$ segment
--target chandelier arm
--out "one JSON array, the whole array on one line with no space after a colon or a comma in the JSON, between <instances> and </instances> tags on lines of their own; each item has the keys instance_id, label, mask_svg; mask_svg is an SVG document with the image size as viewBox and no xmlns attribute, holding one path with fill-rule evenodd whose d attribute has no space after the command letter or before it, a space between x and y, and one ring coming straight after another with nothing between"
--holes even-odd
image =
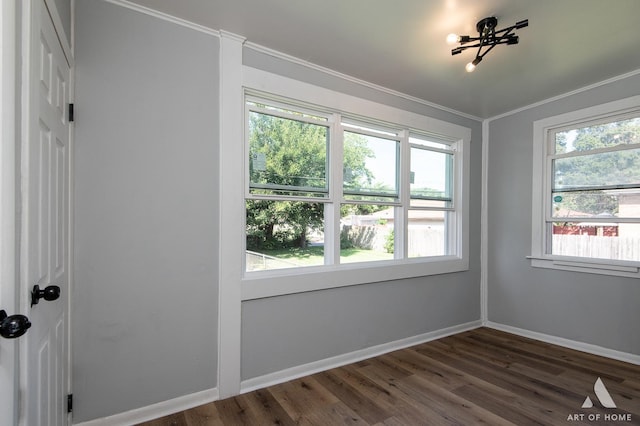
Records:
<instances>
[{"instance_id":1,"label":"chandelier arm","mask_svg":"<svg viewBox=\"0 0 640 426\"><path fill-rule=\"evenodd\" d=\"M478 50L478 54L477 52L476 58L480 57L481 59L493 49L497 44L491 44L489 48L484 51L484 53L480 54L481 49Z\"/></svg>"},{"instance_id":2,"label":"chandelier arm","mask_svg":"<svg viewBox=\"0 0 640 426\"><path fill-rule=\"evenodd\" d=\"M497 34L504 33L508 33L512 31L516 28L516 25L513 25L513 26L505 28L501 30L497 31L494 32ZM500 38L501 38L508 34L503 34L505 35L500 36Z\"/></svg>"},{"instance_id":3,"label":"chandelier arm","mask_svg":"<svg viewBox=\"0 0 640 426\"><path fill-rule=\"evenodd\" d=\"M511 32L515 27L515 26L507 29L508 31L503 34L498 38L497 39L496 43L507 43L509 37L514 36L516 35Z\"/></svg>"}]
</instances>

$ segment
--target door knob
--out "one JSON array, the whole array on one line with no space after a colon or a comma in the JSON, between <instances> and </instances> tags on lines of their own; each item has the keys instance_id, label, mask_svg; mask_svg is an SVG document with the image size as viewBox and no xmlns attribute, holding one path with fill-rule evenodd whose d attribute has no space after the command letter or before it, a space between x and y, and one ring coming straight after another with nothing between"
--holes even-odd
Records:
<instances>
[{"instance_id":1,"label":"door knob","mask_svg":"<svg viewBox=\"0 0 640 426\"><path fill-rule=\"evenodd\" d=\"M43 298L47 301L52 301L58 299L60 295L60 287L53 285L48 286L44 289L40 289L38 285L35 285L32 290L31 295L31 306L39 303L39 299Z\"/></svg>"},{"instance_id":2,"label":"door knob","mask_svg":"<svg viewBox=\"0 0 640 426\"><path fill-rule=\"evenodd\" d=\"M15 315L8 316L4 310L0 310L0 336L7 338L16 338L21 336L26 333L32 324L26 316L17 314Z\"/></svg>"}]
</instances>

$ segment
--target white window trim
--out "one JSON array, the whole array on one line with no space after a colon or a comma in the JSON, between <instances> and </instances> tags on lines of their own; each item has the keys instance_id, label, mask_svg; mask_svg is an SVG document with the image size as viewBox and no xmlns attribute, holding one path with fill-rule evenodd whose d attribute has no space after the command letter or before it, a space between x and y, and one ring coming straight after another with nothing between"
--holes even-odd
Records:
<instances>
[{"instance_id":1,"label":"white window trim","mask_svg":"<svg viewBox=\"0 0 640 426\"><path fill-rule=\"evenodd\" d=\"M242 301L281 295L362 284L463 271L469 269L469 198L470 150L471 130L465 127L330 90L247 66L242 66L242 85L246 91L263 93L312 105L317 105L354 116L364 115L366 120L378 120L382 122L393 123L407 128L427 131L459 141L458 146L459 162L456 166L457 174L454 205L459 206L459 219L455 225L456 244L459 248L459 256L445 256L339 265L327 265L297 269L278 270L244 274L241 280ZM235 168L227 180L244 195L245 170L244 166ZM229 229L244 229L244 209L226 217L233 218L223 226ZM245 164L246 147L234 153L243 157L225 159L234 165ZM244 271L244 253L238 253L235 264L239 271ZM243 114L244 109L236 112Z\"/></svg>"},{"instance_id":2,"label":"white window trim","mask_svg":"<svg viewBox=\"0 0 640 426\"><path fill-rule=\"evenodd\" d=\"M545 249L547 245L545 227L546 212L548 211L548 197L543 196L550 193L551 183L551 175L547 158L548 151L547 135L549 131L609 116L615 116L640 110L640 96L634 96L620 100L594 106L539 120L534 122L533 137L532 221L532 242L531 255L527 257L531 262L531 266L535 267L614 276L640 278L640 262L585 258L581 257L563 256L547 254Z\"/></svg>"}]
</instances>

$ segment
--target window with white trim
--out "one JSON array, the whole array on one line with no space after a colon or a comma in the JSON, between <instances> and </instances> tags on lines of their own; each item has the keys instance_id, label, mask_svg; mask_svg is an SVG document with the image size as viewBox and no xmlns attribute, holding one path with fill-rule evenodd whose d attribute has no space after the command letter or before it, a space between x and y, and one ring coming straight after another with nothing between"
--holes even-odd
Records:
<instances>
[{"instance_id":1,"label":"window with white trim","mask_svg":"<svg viewBox=\"0 0 640 426\"><path fill-rule=\"evenodd\" d=\"M533 128L539 148L535 152L534 176L540 172L542 185L536 183L534 178L534 221L533 250L534 266L543 266L619 275L636 276L640 265L640 99L636 97L536 122Z\"/></svg>"},{"instance_id":2,"label":"window with white trim","mask_svg":"<svg viewBox=\"0 0 640 426\"><path fill-rule=\"evenodd\" d=\"M291 104L273 97L251 93L245 97L245 134L246 144L245 183L245 273L258 276L266 271L280 273L346 266L448 261L462 258L466 253L462 231L464 198L463 183L468 172L464 170L463 144L470 141L421 129L301 103Z\"/></svg>"}]
</instances>

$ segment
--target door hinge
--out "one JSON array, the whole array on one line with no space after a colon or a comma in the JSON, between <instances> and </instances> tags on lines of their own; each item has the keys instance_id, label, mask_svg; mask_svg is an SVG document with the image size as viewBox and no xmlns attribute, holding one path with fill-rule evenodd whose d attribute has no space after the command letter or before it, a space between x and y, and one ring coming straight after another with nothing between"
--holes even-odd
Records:
<instances>
[{"instance_id":1,"label":"door hinge","mask_svg":"<svg viewBox=\"0 0 640 426\"><path fill-rule=\"evenodd\" d=\"M69 394L68 396L67 394L67 413L71 413L73 409L73 394Z\"/></svg>"},{"instance_id":2,"label":"door hinge","mask_svg":"<svg viewBox=\"0 0 640 426\"><path fill-rule=\"evenodd\" d=\"M70 122L74 122L74 105L73 103L69 103L68 106L68 121Z\"/></svg>"}]
</instances>

